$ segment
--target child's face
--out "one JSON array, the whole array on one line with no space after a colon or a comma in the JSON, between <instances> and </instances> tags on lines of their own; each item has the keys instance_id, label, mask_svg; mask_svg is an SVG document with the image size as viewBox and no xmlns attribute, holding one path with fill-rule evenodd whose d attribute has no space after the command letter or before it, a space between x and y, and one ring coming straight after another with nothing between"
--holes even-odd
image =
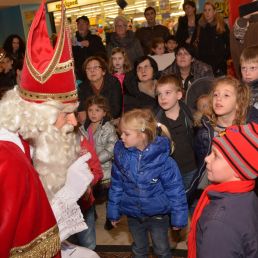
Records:
<instances>
[{"instance_id":1,"label":"child's face","mask_svg":"<svg viewBox=\"0 0 258 258\"><path fill-rule=\"evenodd\" d=\"M146 136L145 134L136 130L133 130L126 127L121 122L121 128L120 126L121 132L121 139L124 144L125 147L127 148L134 147L140 150L144 150L147 145L147 141Z\"/></svg>"},{"instance_id":2,"label":"child's face","mask_svg":"<svg viewBox=\"0 0 258 258\"><path fill-rule=\"evenodd\" d=\"M166 111L170 111L178 105L178 101L182 98L182 92L177 90L175 86L176 85L170 84L169 83L167 84L158 85L156 91L158 99L159 104L162 109Z\"/></svg>"},{"instance_id":3,"label":"child's face","mask_svg":"<svg viewBox=\"0 0 258 258\"><path fill-rule=\"evenodd\" d=\"M209 97L207 96L202 96L204 97L199 98L196 105L197 109L197 111L201 112L202 113L206 110L208 109L209 105Z\"/></svg>"},{"instance_id":4,"label":"child's face","mask_svg":"<svg viewBox=\"0 0 258 258\"><path fill-rule=\"evenodd\" d=\"M169 53L175 52L174 51L178 44L177 45L176 41L172 40L168 40L166 44L165 45Z\"/></svg>"},{"instance_id":5,"label":"child's face","mask_svg":"<svg viewBox=\"0 0 258 258\"><path fill-rule=\"evenodd\" d=\"M112 63L115 71L120 72L122 72L124 67L124 61L125 61L124 57L122 53L119 52L112 55Z\"/></svg>"},{"instance_id":6,"label":"child's face","mask_svg":"<svg viewBox=\"0 0 258 258\"><path fill-rule=\"evenodd\" d=\"M9 59L11 58L5 57L2 63L2 67L5 73L7 73L12 69L13 61L14 60Z\"/></svg>"},{"instance_id":7,"label":"child's face","mask_svg":"<svg viewBox=\"0 0 258 258\"><path fill-rule=\"evenodd\" d=\"M241 67L241 72L243 81L248 83L253 81L258 80L258 63L256 62L242 62Z\"/></svg>"},{"instance_id":8,"label":"child's face","mask_svg":"<svg viewBox=\"0 0 258 258\"><path fill-rule=\"evenodd\" d=\"M226 83L222 83L217 85L214 91L212 99L212 103L213 109L216 115L222 117L226 117L230 118L235 117L235 114L238 106L237 105L237 96L235 88L231 85L225 84Z\"/></svg>"},{"instance_id":9,"label":"child's face","mask_svg":"<svg viewBox=\"0 0 258 258\"><path fill-rule=\"evenodd\" d=\"M239 181L240 179L231 167L217 148L213 146L212 149L211 154L205 158L207 173L208 180L209 180L214 183L220 183L234 181Z\"/></svg>"},{"instance_id":10,"label":"child's face","mask_svg":"<svg viewBox=\"0 0 258 258\"><path fill-rule=\"evenodd\" d=\"M165 47L164 43L159 43L156 48L152 48L152 52L153 51L155 55L161 55L165 53Z\"/></svg>"},{"instance_id":11,"label":"child's face","mask_svg":"<svg viewBox=\"0 0 258 258\"><path fill-rule=\"evenodd\" d=\"M94 104L89 107L87 112L89 120L93 123L97 123L99 122L105 117L106 113L104 110L97 105L95 104Z\"/></svg>"}]
</instances>

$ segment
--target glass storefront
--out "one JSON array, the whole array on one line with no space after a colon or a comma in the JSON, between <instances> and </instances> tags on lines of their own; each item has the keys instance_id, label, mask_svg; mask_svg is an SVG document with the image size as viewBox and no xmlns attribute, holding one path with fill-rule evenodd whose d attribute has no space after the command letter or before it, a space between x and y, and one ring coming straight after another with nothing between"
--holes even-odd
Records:
<instances>
[{"instance_id":1,"label":"glass storefront","mask_svg":"<svg viewBox=\"0 0 258 258\"><path fill-rule=\"evenodd\" d=\"M105 42L105 32L110 32L113 28L113 21L116 16L123 15L127 17L129 21L129 28L134 30L145 22L144 13L145 8L149 6L155 7L157 14L156 21L167 26L172 26L179 16L184 14L182 7L184 0L160 0L156 1L150 0L127 0L127 6L122 10L118 5L116 1L102 1L102 2L94 0L65 0L67 10L66 14L73 34L76 30L76 20L79 16L86 15L90 19L91 29L94 34L100 35ZM47 3L47 8L48 12L53 14L53 20L57 32L59 29L61 16L60 12L61 6L61 1Z\"/></svg>"}]
</instances>

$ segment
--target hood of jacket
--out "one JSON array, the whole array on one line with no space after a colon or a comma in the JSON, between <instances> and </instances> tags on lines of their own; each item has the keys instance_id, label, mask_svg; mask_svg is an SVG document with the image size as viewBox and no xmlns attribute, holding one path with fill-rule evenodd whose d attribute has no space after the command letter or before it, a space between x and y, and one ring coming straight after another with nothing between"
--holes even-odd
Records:
<instances>
[{"instance_id":1,"label":"hood of jacket","mask_svg":"<svg viewBox=\"0 0 258 258\"><path fill-rule=\"evenodd\" d=\"M115 149L115 153L120 153L117 157L116 162L120 164L123 168L126 163L126 161L129 156L136 155L141 155L141 163L146 164L156 163L158 165L163 165L170 155L171 149L170 144L170 140L166 137L161 136L157 136L154 141L147 145L145 149L141 151L134 147L126 148L125 148L124 144L120 139L116 144Z\"/></svg>"}]
</instances>

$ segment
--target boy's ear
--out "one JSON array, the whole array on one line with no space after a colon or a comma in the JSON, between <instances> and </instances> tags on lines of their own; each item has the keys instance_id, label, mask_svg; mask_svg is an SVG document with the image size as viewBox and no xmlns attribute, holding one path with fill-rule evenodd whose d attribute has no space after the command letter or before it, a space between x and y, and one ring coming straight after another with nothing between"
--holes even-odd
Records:
<instances>
[{"instance_id":1,"label":"boy's ear","mask_svg":"<svg viewBox=\"0 0 258 258\"><path fill-rule=\"evenodd\" d=\"M177 99L180 100L183 96L183 95L182 91L178 91L177 94Z\"/></svg>"}]
</instances>

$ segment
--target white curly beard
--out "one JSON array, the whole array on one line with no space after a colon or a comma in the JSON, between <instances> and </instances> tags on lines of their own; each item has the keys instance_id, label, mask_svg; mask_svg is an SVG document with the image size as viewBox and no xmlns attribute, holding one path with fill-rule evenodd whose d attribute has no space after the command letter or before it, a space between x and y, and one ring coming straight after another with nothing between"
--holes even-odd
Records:
<instances>
[{"instance_id":1,"label":"white curly beard","mask_svg":"<svg viewBox=\"0 0 258 258\"><path fill-rule=\"evenodd\" d=\"M54 194L64 185L68 168L75 160L79 156L80 146L76 139L76 135L73 131L74 127L71 125L66 125L61 129L57 129L54 125L60 112L71 109L68 111L73 113L74 105L70 104L64 104L57 102L51 100L47 102L39 104L25 101L20 97L16 88L13 89L7 92L0 102L0 127L4 128L14 133L18 133L31 144L34 149L34 152L32 156L33 164L37 171L43 184L43 185L50 202L52 199Z\"/></svg>"},{"instance_id":2,"label":"white curly beard","mask_svg":"<svg viewBox=\"0 0 258 258\"><path fill-rule=\"evenodd\" d=\"M76 135L72 132L74 127L70 125L66 125L60 130L56 129L54 126L50 125L46 131L41 133L34 141L34 145L35 149L33 156L33 163L36 170L38 172L43 185L49 200L51 201L55 193L64 185L66 178L67 170L69 166L73 163L78 156L80 147L79 143L76 140Z\"/></svg>"}]
</instances>

